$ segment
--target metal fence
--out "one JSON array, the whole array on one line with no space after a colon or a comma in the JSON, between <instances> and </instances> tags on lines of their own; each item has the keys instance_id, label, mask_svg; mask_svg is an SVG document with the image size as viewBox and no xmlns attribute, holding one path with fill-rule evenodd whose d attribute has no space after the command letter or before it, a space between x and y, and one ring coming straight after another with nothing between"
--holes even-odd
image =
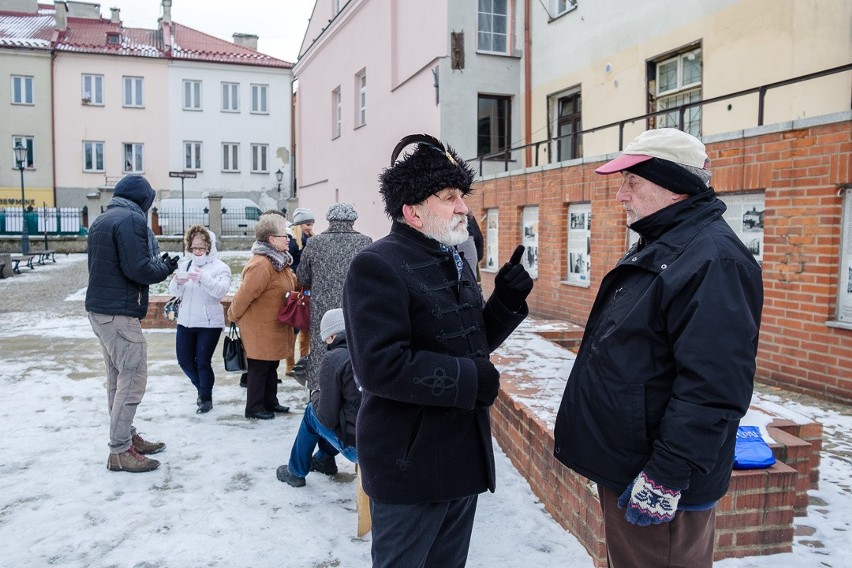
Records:
<instances>
[{"instance_id":1,"label":"metal fence","mask_svg":"<svg viewBox=\"0 0 852 568\"><path fill-rule=\"evenodd\" d=\"M31 234L53 234L76 235L85 233L83 222L83 210L79 208L61 207L42 207L38 208L29 208L25 213L27 232ZM18 208L5 208L0 210L0 234L12 235L21 233L23 228L22 221L22 210Z\"/></svg>"},{"instance_id":2,"label":"metal fence","mask_svg":"<svg viewBox=\"0 0 852 568\"><path fill-rule=\"evenodd\" d=\"M209 208L187 207L185 209L169 207L152 209L152 225L156 224L155 231L165 235L182 235L187 228L195 224L199 224L209 228ZM248 211L243 208L221 208L222 236L254 236L259 212Z\"/></svg>"}]
</instances>

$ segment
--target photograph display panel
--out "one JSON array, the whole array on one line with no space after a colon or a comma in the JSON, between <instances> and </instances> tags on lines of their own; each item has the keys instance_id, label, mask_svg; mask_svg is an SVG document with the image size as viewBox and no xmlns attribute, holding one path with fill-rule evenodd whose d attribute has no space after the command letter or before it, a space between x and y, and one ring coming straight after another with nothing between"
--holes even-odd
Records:
<instances>
[{"instance_id":1,"label":"photograph display panel","mask_svg":"<svg viewBox=\"0 0 852 568\"><path fill-rule=\"evenodd\" d=\"M572 284L588 286L590 282L590 247L591 225L591 204L587 203L569 204L568 213L567 252L568 256L567 261L568 268L567 273L567 281Z\"/></svg>"},{"instance_id":2,"label":"photograph display panel","mask_svg":"<svg viewBox=\"0 0 852 568\"><path fill-rule=\"evenodd\" d=\"M521 242L525 247L525 253L522 259L522 263L529 273L532 278L537 278L538 274L538 246L539 224L539 206L528 206L523 209L522 216Z\"/></svg>"}]
</instances>

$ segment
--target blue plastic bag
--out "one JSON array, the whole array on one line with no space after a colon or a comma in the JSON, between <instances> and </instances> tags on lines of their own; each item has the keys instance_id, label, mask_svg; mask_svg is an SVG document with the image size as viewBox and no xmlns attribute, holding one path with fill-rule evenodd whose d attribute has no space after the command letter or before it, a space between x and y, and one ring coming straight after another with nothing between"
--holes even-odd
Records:
<instances>
[{"instance_id":1,"label":"blue plastic bag","mask_svg":"<svg viewBox=\"0 0 852 568\"><path fill-rule=\"evenodd\" d=\"M766 468L772 466L776 461L771 450L761 436L759 428L755 426L739 426L736 439L735 452L734 469L757 469Z\"/></svg>"}]
</instances>

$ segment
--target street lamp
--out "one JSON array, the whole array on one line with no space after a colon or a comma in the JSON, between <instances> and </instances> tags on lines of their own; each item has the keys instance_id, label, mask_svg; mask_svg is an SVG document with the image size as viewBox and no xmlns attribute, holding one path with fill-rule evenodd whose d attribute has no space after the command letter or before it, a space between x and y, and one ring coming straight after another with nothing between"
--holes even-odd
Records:
<instances>
[{"instance_id":1,"label":"street lamp","mask_svg":"<svg viewBox=\"0 0 852 568\"><path fill-rule=\"evenodd\" d=\"M19 141L14 148L15 160L20 171L21 185L22 220L21 245L22 254L28 254L29 250L29 245L28 230L25 215L25 200L24 177L24 170L27 157L27 149Z\"/></svg>"},{"instance_id":2,"label":"street lamp","mask_svg":"<svg viewBox=\"0 0 852 568\"><path fill-rule=\"evenodd\" d=\"M275 172L275 176L277 181L277 189L280 194L281 191L281 182L283 181L284 173L280 168Z\"/></svg>"}]
</instances>

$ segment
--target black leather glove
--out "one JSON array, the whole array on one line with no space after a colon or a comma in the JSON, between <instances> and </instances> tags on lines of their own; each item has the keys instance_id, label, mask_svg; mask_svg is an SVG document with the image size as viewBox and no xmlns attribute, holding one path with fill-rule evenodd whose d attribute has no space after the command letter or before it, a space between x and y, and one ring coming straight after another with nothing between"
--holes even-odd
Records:
<instances>
[{"instance_id":1,"label":"black leather glove","mask_svg":"<svg viewBox=\"0 0 852 568\"><path fill-rule=\"evenodd\" d=\"M170 257L168 253L162 253L161 260L165 263L169 270L169 274L171 274L177 270L178 266L179 258L178 256Z\"/></svg>"},{"instance_id":2,"label":"black leather glove","mask_svg":"<svg viewBox=\"0 0 852 568\"><path fill-rule=\"evenodd\" d=\"M495 284L494 293L497 297L510 311L519 311L533 287L533 281L528 272L520 263L525 247L520 244L515 250L510 259L498 272L495 277Z\"/></svg>"},{"instance_id":3,"label":"black leather glove","mask_svg":"<svg viewBox=\"0 0 852 568\"><path fill-rule=\"evenodd\" d=\"M478 385L476 399L476 406L491 406L498 395L500 374L488 358L482 357L478 357L473 359L477 371Z\"/></svg>"}]
</instances>

